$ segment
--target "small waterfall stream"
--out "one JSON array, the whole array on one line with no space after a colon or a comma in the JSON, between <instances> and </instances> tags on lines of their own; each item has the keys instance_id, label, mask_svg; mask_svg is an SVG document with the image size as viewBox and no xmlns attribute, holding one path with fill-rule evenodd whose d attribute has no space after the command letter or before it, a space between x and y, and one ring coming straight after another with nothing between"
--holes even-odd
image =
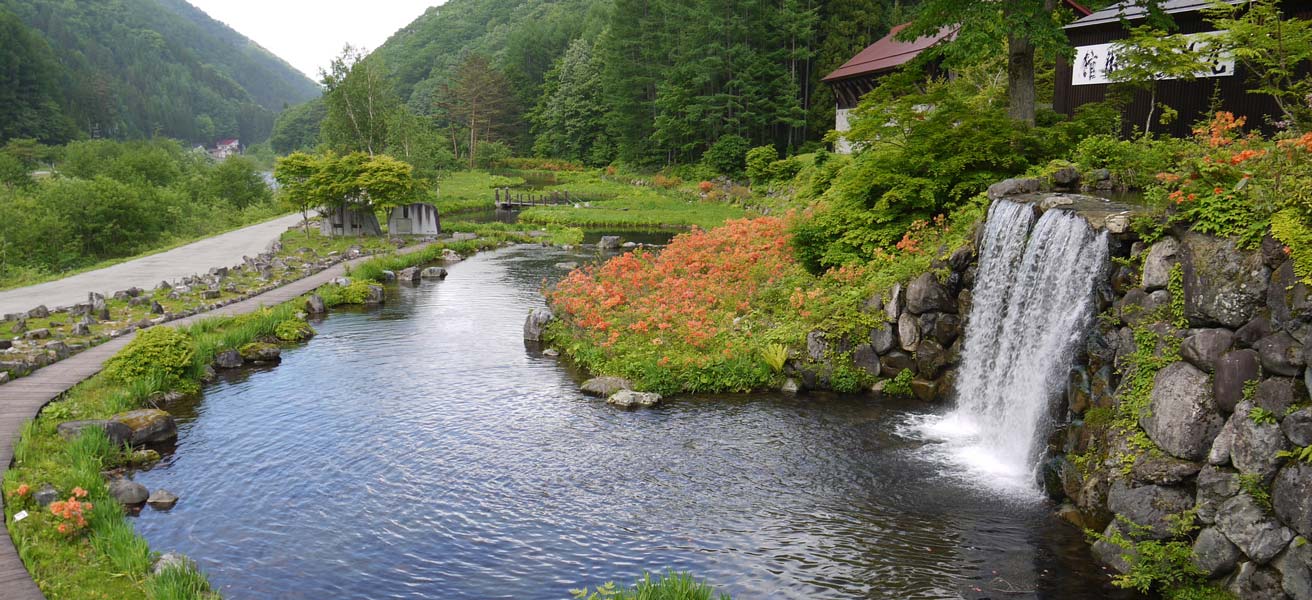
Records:
<instances>
[{"instance_id":1,"label":"small waterfall stream","mask_svg":"<svg viewBox=\"0 0 1312 600\"><path fill-rule=\"evenodd\" d=\"M952 461L976 473L983 472L992 486L1005 489L1034 490L1033 469L1048 431L1052 402L1064 389L1076 345L1082 340L1091 318L1094 283L1101 277L1108 253L1107 233L1095 233L1082 218L1065 210L1049 210L1035 223L1034 208L1003 200L992 205L985 227L971 312L965 334L956 409L928 427L931 435L947 439Z\"/></svg>"}]
</instances>

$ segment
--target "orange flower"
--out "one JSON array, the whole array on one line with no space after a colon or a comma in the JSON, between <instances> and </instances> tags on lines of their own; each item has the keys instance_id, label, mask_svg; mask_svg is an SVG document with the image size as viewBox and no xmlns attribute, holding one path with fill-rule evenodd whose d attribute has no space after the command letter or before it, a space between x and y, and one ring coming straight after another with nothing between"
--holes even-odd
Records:
<instances>
[{"instance_id":1,"label":"orange flower","mask_svg":"<svg viewBox=\"0 0 1312 600\"><path fill-rule=\"evenodd\" d=\"M18 497L24 497L30 492L30 487L26 484L20 484L15 491L15 495Z\"/></svg>"}]
</instances>

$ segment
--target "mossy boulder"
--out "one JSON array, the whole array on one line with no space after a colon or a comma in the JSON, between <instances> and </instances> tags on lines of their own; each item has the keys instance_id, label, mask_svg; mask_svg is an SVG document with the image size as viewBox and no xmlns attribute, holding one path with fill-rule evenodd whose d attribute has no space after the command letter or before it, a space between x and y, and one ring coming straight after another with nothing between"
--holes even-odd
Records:
<instances>
[{"instance_id":1,"label":"mossy boulder","mask_svg":"<svg viewBox=\"0 0 1312 600\"><path fill-rule=\"evenodd\" d=\"M108 420L123 425L132 431L129 442L134 445L171 441L177 437L176 421L168 412L157 409L141 409L118 414Z\"/></svg>"},{"instance_id":2,"label":"mossy boulder","mask_svg":"<svg viewBox=\"0 0 1312 600\"><path fill-rule=\"evenodd\" d=\"M275 363L280 362L281 349L277 345L264 342L252 342L241 347L238 352L244 361L252 363Z\"/></svg>"}]
</instances>

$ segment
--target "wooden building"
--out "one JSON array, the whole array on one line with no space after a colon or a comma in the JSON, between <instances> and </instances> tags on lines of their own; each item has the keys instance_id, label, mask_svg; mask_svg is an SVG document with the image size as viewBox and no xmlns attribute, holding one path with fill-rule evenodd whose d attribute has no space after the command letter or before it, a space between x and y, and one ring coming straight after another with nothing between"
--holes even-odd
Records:
<instances>
[{"instance_id":1,"label":"wooden building","mask_svg":"<svg viewBox=\"0 0 1312 600\"><path fill-rule=\"evenodd\" d=\"M431 204L425 203L412 203L395 207L390 210L388 221L389 235L424 235L435 236L441 234L440 220L437 208Z\"/></svg>"},{"instance_id":2,"label":"wooden building","mask_svg":"<svg viewBox=\"0 0 1312 600\"><path fill-rule=\"evenodd\" d=\"M1179 112L1174 121L1165 126L1155 121L1162 110L1155 110L1151 131L1179 137L1191 136L1193 124L1208 118L1214 97L1219 103L1219 108L1248 118L1249 125L1270 131L1269 120L1279 120L1281 114L1275 102L1268 96L1247 92L1251 86L1245 67L1231 58L1217 53L1201 64L1198 77L1192 80L1173 79L1157 81L1157 102ZM1112 84L1108 78L1109 67L1114 68L1115 59L1113 44L1128 37L1128 27L1141 25L1147 16L1146 11L1132 1L1119 3L1081 18L1066 26L1067 35L1076 52L1072 62L1060 61L1055 73L1054 109L1072 116L1080 105L1106 100ZM1177 32L1205 42L1207 32L1215 31L1202 12L1210 3L1206 0L1167 0L1159 5L1177 23ZM1137 90L1122 112L1123 133L1129 135L1135 127L1143 129L1150 107L1150 93ZM1284 2L1286 13L1299 18L1312 18L1312 1Z\"/></svg>"},{"instance_id":3,"label":"wooden building","mask_svg":"<svg viewBox=\"0 0 1312 600\"><path fill-rule=\"evenodd\" d=\"M910 42L903 42L896 39L897 34L911 23L905 23L892 28L889 34L865 48L823 79L833 90L836 100L835 130L841 132L850 130L849 118L851 110L855 108L863 96L877 86L879 78L911 61L921 53L937 44L950 42L959 30L957 26L945 27L934 35L922 37ZM1065 6L1081 16L1091 14L1088 9L1071 0L1064 0ZM840 139L835 146L835 152L850 153L851 145L845 140Z\"/></svg>"}]
</instances>

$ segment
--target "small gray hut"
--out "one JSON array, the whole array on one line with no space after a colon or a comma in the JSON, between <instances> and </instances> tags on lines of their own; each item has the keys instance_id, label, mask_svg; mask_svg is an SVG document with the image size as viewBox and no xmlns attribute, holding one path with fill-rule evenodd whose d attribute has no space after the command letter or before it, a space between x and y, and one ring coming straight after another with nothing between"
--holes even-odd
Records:
<instances>
[{"instance_id":1,"label":"small gray hut","mask_svg":"<svg viewBox=\"0 0 1312 600\"><path fill-rule=\"evenodd\" d=\"M340 206L322 210L321 234L327 236L378 236L382 234L380 225L376 216L371 209L349 203Z\"/></svg>"},{"instance_id":2,"label":"small gray hut","mask_svg":"<svg viewBox=\"0 0 1312 600\"><path fill-rule=\"evenodd\" d=\"M437 235L441 233L440 220L436 207L427 203L418 202L398 206L391 209L388 220L389 235Z\"/></svg>"}]
</instances>

